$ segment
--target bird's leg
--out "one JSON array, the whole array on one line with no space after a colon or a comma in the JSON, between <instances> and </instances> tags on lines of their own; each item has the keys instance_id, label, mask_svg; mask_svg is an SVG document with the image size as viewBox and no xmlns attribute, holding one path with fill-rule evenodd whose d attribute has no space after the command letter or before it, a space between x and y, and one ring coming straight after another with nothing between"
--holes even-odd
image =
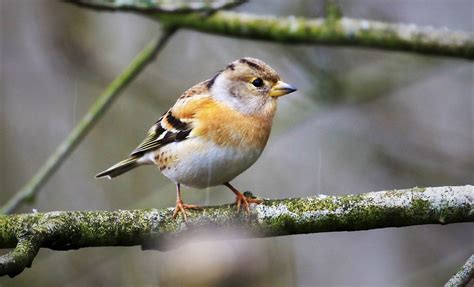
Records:
<instances>
[{"instance_id":1,"label":"bird's leg","mask_svg":"<svg viewBox=\"0 0 474 287\"><path fill-rule=\"evenodd\" d=\"M249 203L254 203L259 204L263 202L262 200L245 196L245 195L240 192L235 188L228 182L223 184L230 189L236 196L237 213L238 212L240 212L240 208L242 204L243 205L248 214L250 212Z\"/></svg>"},{"instance_id":2,"label":"bird's leg","mask_svg":"<svg viewBox=\"0 0 474 287\"><path fill-rule=\"evenodd\" d=\"M187 221L186 209L199 209L200 207L196 205L192 205L184 204L181 196L180 185L179 183L176 184L177 196L175 209L173 213L173 219L175 219L180 212L184 215L183 216L184 221Z\"/></svg>"}]
</instances>

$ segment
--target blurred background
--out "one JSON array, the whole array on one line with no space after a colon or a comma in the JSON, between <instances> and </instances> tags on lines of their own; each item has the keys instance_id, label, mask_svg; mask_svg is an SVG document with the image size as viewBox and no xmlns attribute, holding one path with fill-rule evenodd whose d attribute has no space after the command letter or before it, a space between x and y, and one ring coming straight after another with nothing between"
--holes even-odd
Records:
<instances>
[{"instance_id":1,"label":"blurred background","mask_svg":"<svg viewBox=\"0 0 474 287\"><path fill-rule=\"evenodd\" d=\"M191 85L208 78L231 61L246 56L260 58L275 68L286 81L298 87L298 92L280 100L271 138L260 160L232 183L240 188L268 198L302 197L320 194L339 195L397 188L472 184L474 167L473 114L473 64L466 60L362 49L307 45L287 45L230 38L180 30L157 58L123 93L65 163L43 188L33 204L22 206L17 212L64 210L107 210L174 206L175 186L153 167L140 168L112 181L94 179L95 174L126 156L142 139L150 125ZM474 223L442 226L420 226L363 231L303 235L266 239L252 239L191 243L170 252L141 251L139 247L93 248L62 252L42 249L30 268L14 279L0 278L0 286L303 286L441 286L474 251ZM0 58L0 205L10 198L36 171L77 123L100 93L159 30L159 23L131 13L96 12L56 1L0 0ZM427 1L356 0L340 2L344 15L349 17L443 27L473 32L473 0ZM260 0L242 5L237 11L274 15L323 16L324 1L282 1ZM183 189L184 201L191 204L212 205L232 202L235 198L224 186L205 190Z\"/></svg>"}]
</instances>

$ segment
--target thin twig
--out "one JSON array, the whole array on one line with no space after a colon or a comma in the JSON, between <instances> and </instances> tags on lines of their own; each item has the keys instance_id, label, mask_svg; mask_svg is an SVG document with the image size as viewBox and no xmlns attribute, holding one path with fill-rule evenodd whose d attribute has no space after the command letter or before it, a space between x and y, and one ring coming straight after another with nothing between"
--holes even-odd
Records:
<instances>
[{"instance_id":1,"label":"thin twig","mask_svg":"<svg viewBox=\"0 0 474 287\"><path fill-rule=\"evenodd\" d=\"M33 177L11 198L1 207L0 213L10 213L23 202L28 201L35 197L39 190L49 178L60 166L110 106L124 88L154 59L156 55L163 47L175 30L169 26L165 27L161 36L151 41L132 61L122 72L119 76L112 81L92 105L85 115L64 140L55 151L39 169Z\"/></svg>"},{"instance_id":2,"label":"thin twig","mask_svg":"<svg viewBox=\"0 0 474 287\"><path fill-rule=\"evenodd\" d=\"M52 212L11 215L0 215L0 248L13 248L17 243L19 233L33 229L41 232L32 232L41 243L41 247L62 250L103 246L128 246L141 245L143 249L156 249L163 250L179 246L185 240L196 239L195 235L219 233L219 238L245 234L249 237L270 237L300 234L339 231L351 231L428 224L446 224L466 222L474 222L474 186L454 186L452 187L434 187L384 191L342 196L329 196L321 195L312 197L274 200L266 200L260 205L252 204L250 214L243 213L237 214L235 205L210 206L197 210L189 210L187 225L181 218L172 219L173 208L140 210ZM0 275L16 275L3 272L0 267Z\"/></svg>"},{"instance_id":3,"label":"thin twig","mask_svg":"<svg viewBox=\"0 0 474 287\"><path fill-rule=\"evenodd\" d=\"M450 279L445 285L445 287L458 287L467 286L467 285L474 277L474 255L471 255L469 259L466 262L454 276L450 278Z\"/></svg>"}]
</instances>

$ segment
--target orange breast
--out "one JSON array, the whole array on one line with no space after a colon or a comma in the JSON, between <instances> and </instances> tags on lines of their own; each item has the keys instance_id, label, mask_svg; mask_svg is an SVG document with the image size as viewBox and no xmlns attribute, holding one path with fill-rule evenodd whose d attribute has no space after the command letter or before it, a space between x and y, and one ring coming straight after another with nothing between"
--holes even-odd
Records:
<instances>
[{"instance_id":1,"label":"orange breast","mask_svg":"<svg viewBox=\"0 0 474 287\"><path fill-rule=\"evenodd\" d=\"M207 108L200 108L194 116L196 125L193 130L192 135L202 136L210 139L220 146L245 146L251 148L263 149L265 146L270 134L273 116L275 111L275 104L271 103L265 111L258 115L244 116L239 112L225 105L210 99L205 103L201 103Z\"/></svg>"}]
</instances>

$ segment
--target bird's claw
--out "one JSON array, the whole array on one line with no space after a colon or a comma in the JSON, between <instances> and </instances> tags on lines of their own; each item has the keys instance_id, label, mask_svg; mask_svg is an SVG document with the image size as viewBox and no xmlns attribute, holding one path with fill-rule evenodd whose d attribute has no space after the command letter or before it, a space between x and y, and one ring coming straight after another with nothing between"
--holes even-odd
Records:
<instances>
[{"instance_id":1,"label":"bird's claw","mask_svg":"<svg viewBox=\"0 0 474 287\"><path fill-rule=\"evenodd\" d=\"M173 219L174 219L179 215L177 214L182 213L184 221L187 222L187 218L186 209L201 209L201 207L194 205L185 204L181 201L177 200L176 205L173 214Z\"/></svg>"},{"instance_id":2,"label":"bird's claw","mask_svg":"<svg viewBox=\"0 0 474 287\"><path fill-rule=\"evenodd\" d=\"M264 201L263 200L255 198L256 197L250 197L245 194L240 193L236 195L236 200L237 212L241 212L240 211L241 206L243 206L248 214L250 213L250 209L249 204L252 203L260 204Z\"/></svg>"}]
</instances>

